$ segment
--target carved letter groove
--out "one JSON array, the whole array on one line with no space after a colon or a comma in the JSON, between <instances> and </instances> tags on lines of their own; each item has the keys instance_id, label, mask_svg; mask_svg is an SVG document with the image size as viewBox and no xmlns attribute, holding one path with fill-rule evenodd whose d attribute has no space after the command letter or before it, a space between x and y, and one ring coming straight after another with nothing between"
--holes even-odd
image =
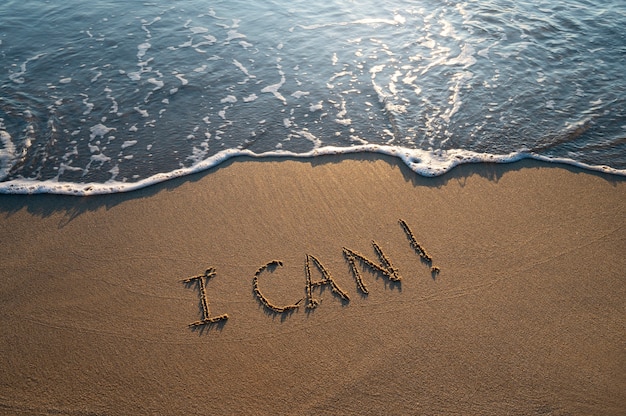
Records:
<instances>
[{"instance_id":1,"label":"carved letter groove","mask_svg":"<svg viewBox=\"0 0 626 416\"><path fill-rule=\"evenodd\" d=\"M412 247L421 260L423 262L431 268L431 274L434 279L438 273L439 273L440 269L432 264L433 262L432 258L426 251L417 241L413 233L406 222L400 218L399 222L404 231L407 236Z\"/></svg>"},{"instance_id":2,"label":"carved letter groove","mask_svg":"<svg viewBox=\"0 0 626 416\"><path fill-rule=\"evenodd\" d=\"M379 258L381 264L379 265L368 259L363 255L350 249L343 247L343 252L349 264L358 286L362 293L368 294L369 292L365 283L363 280L356 263L356 259L371 269L378 272L392 282L396 282L401 280L401 277L398 273L398 269L393 266L391 262L376 242L372 241L374 249Z\"/></svg>"},{"instance_id":3,"label":"carved letter groove","mask_svg":"<svg viewBox=\"0 0 626 416\"><path fill-rule=\"evenodd\" d=\"M345 305L351 301L348 293L341 289L332 276L316 256L305 254L305 297L292 304L282 306L274 305L259 287L260 276L266 271L273 272L276 268L284 266L281 260L273 260L260 267L256 272L252 281L254 295L262 306L270 312L280 314L288 314L298 309L304 300L306 309L313 310L320 304L320 300L313 297L314 288L328 286L334 296L338 297ZM381 275L392 283L402 281L398 270L376 241L372 240L372 247L378 259L378 263L353 250L343 246L343 254L357 285L357 289L365 295L370 293L359 270L366 268L373 272ZM203 319L189 324L189 327L196 327L227 320L228 314L211 316L206 288L209 279L215 276L216 272L214 268L208 268L204 274L191 277L183 280L186 285L190 286L197 282L200 294ZM419 257L421 262L429 267L434 280L441 269L433 265L433 259L419 243L408 224L400 218L399 223L414 251ZM317 269L321 275L321 279L314 281L312 277L313 269Z\"/></svg>"},{"instance_id":4,"label":"carved letter groove","mask_svg":"<svg viewBox=\"0 0 626 416\"><path fill-rule=\"evenodd\" d=\"M283 265L282 261L277 260L273 260L268 263L260 267L255 274L253 281L253 289L256 296L260 303L268 309L276 313L283 313L292 311L299 308L299 303L303 300L301 299L294 304L283 306L277 306L270 302L266 295L265 297L259 288L258 284L259 280L259 276L268 268L275 268Z\"/></svg>"},{"instance_id":5,"label":"carved letter groove","mask_svg":"<svg viewBox=\"0 0 626 416\"><path fill-rule=\"evenodd\" d=\"M318 286L323 286L327 285L331 287L332 293L339 297L342 301L347 302L350 300L348 294L341 289L336 283L329 272L316 257L307 254L305 263L306 279L306 289L307 303L306 308L313 309L319 305L319 300L312 298L312 288ZM312 262L322 274L323 279L318 281L312 282L310 264Z\"/></svg>"},{"instance_id":6,"label":"carved letter groove","mask_svg":"<svg viewBox=\"0 0 626 416\"><path fill-rule=\"evenodd\" d=\"M215 268L208 268L204 274L191 277L183 280L184 284L191 285L196 281L200 291L203 314L203 319L189 324L190 327L195 327L227 320L229 315L223 314L218 316L212 317L210 315L209 303L206 291L205 282L216 275Z\"/></svg>"}]
</instances>

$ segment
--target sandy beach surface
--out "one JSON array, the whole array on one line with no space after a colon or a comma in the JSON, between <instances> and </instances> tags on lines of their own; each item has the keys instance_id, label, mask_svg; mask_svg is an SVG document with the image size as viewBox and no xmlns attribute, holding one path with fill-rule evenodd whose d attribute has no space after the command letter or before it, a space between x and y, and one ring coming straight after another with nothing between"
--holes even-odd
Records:
<instances>
[{"instance_id":1,"label":"sandy beach surface","mask_svg":"<svg viewBox=\"0 0 626 416\"><path fill-rule=\"evenodd\" d=\"M626 408L626 179L560 165L526 161L505 165L464 165L439 178L420 178L394 159L369 154L308 159L232 160L210 171L125 194L81 198L46 195L0 195L0 237L2 244L0 275L0 414L127 415L306 415L389 414L442 415L623 415ZM432 257L432 263L419 256L420 246ZM398 221L403 219L411 231L407 233ZM188 326L204 319L207 324Z\"/></svg>"}]
</instances>

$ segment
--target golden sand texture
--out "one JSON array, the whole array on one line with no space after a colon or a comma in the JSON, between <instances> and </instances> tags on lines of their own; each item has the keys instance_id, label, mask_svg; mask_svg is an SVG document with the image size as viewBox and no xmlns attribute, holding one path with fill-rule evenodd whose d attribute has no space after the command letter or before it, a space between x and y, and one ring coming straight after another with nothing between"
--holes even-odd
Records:
<instances>
[{"instance_id":1,"label":"golden sand texture","mask_svg":"<svg viewBox=\"0 0 626 416\"><path fill-rule=\"evenodd\" d=\"M0 414L173 414L347 415L351 414L620 415L626 407L626 179L525 160L511 165L466 165L438 178L420 178L390 157L355 155L302 159L234 160L208 172L125 194L82 198L51 196L0 196L0 232L2 244L0 279Z\"/></svg>"}]
</instances>

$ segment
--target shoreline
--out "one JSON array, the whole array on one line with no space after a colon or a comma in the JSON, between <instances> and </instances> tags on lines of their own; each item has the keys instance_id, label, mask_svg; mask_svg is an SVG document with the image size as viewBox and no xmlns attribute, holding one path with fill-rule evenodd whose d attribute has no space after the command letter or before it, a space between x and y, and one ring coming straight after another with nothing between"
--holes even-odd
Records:
<instances>
[{"instance_id":1,"label":"shoreline","mask_svg":"<svg viewBox=\"0 0 626 416\"><path fill-rule=\"evenodd\" d=\"M0 352L5 359L0 378L0 414L60 412L107 414L205 414L210 410L220 414L408 414L476 413L485 414L619 414L626 405L624 362L626 296L625 177L527 159L509 164L463 164L434 179L417 175L395 157L371 154L323 156L312 159L235 158L203 172L126 193L77 198L59 195L0 195L0 229L5 245L0 283L0 313L3 330ZM411 242L410 233L433 261L429 266ZM189 327L196 322L224 315L228 318ZM267 306L296 306L280 313ZM389 274L366 265L364 258L379 266ZM411 233L404 232L400 219L410 227ZM363 293L357 274L369 293Z\"/></svg>"},{"instance_id":2,"label":"shoreline","mask_svg":"<svg viewBox=\"0 0 626 416\"><path fill-rule=\"evenodd\" d=\"M594 174L626 178L626 171L603 165L590 165L572 160L560 158L551 158L535 154L525 154L517 152L503 155L496 155L477 153L466 151L447 151L448 162L443 164L434 161L433 155L427 156L428 152L415 149L399 150L395 147L376 145L361 145L346 149L330 146L313 150L302 154L292 154L276 151L257 154L250 151L229 149L212 156L201 163L188 168L183 168L165 173L158 173L136 182L125 182L109 181L102 183L91 182L83 183L59 182L54 180L38 181L24 180L0 182L0 195L29 195L46 194L85 197L123 193L130 193L172 181L184 180L190 176L202 175L237 161L301 161L316 164L344 158L360 160L383 159L394 158L393 164L402 162L415 175L426 178L439 178L447 175L458 167L467 165L474 166L482 166L520 164L526 162L530 165L542 164L573 168ZM479 172L483 169L479 167L469 170Z\"/></svg>"}]
</instances>

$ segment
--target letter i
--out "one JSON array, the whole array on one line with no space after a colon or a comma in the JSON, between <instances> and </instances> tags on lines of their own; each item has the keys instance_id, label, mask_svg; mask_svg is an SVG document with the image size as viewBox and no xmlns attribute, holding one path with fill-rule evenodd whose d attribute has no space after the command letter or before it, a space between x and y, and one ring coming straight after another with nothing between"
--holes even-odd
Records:
<instances>
[{"instance_id":1,"label":"letter i","mask_svg":"<svg viewBox=\"0 0 626 416\"><path fill-rule=\"evenodd\" d=\"M200 320L189 324L190 327L195 327L227 320L228 316L227 314L211 317L210 314L209 303L206 291L205 279L207 283L210 278L215 276L216 272L214 268L208 268L203 275L198 275L183 280L183 283L190 285L196 281L200 291L203 314L203 318Z\"/></svg>"}]
</instances>

